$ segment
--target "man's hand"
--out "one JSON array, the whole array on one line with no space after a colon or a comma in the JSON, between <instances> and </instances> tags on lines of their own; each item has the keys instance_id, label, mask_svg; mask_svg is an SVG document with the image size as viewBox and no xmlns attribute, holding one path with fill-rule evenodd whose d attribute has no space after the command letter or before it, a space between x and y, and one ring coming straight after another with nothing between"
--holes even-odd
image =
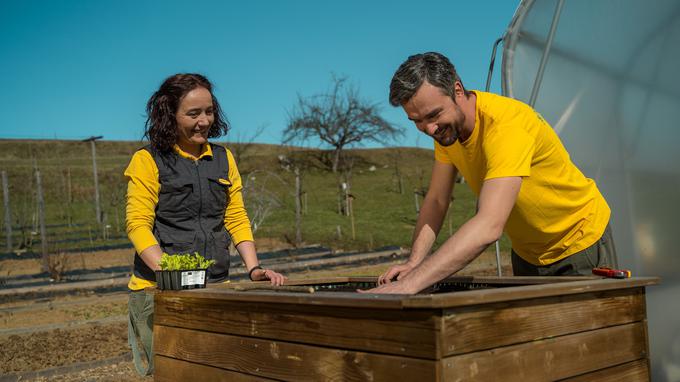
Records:
<instances>
[{"instance_id":1,"label":"man's hand","mask_svg":"<svg viewBox=\"0 0 680 382\"><path fill-rule=\"evenodd\" d=\"M381 285L375 288L367 290L357 290L358 293L363 293L394 294L414 294L420 291L415 289L413 285L406 280L396 281Z\"/></svg>"},{"instance_id":2,"label":"man's hand","mask_svg":"<svg viewBox=\"0 0 680 382\"><path fill-rule=\"evenodd\" d=\"M417 265L410 262L405 263L391 266L386 272L379 276L378 281L378 285L381 285L392 282L396 278L397 281L400 280L413 270Z\"/></svg>"}]
</instances>

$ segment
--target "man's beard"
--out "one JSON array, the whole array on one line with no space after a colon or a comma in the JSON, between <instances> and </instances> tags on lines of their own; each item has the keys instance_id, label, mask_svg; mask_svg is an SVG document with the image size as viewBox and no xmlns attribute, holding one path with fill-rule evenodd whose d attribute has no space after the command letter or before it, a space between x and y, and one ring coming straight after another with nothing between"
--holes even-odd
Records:
<instances>
[{"instance_id":1,"label":"man's beard","mask_svg":"<svg viewBox=\"0 0 680 382\"><path fill-rule=\"evenodd\" d=\"M463 125L465 122L465 116L460 107L456 104L454 98L454 106L456 110L456 117L453 122L440 124L432 136L440 145L445 147L453 145L457 141L459 141Z\"/></svg>"},{"instance_id":2,"label":"man's beard","mask_svg":"<svg viewBox=\"0 0 680 382\"><path fill-rule=\"evenodd\" d=\"M451 123L441 124L432 136L440 145L445 147L453 145L460 137L460 127Z\"/></svg>"}]
</instances>

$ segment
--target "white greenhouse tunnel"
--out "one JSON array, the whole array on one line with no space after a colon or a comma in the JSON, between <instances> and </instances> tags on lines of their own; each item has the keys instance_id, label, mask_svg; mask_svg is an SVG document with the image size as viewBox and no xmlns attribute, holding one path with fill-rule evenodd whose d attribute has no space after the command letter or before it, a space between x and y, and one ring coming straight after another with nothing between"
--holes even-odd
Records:
<instances>
[{"instance_id":1,"label":"white greenhouse tunnel","mask_svg":"<svg viewBox=\"0 0 680 382\"><path fill-rule=\"evenodd\" d=\"M589 177L594 179L612 209L612 225L620 266L632 270L634 276L660 276L661 284L646 288L652 376L653 381L680 381L680 203L680 49L680 2L676 0L657 0L650 2L635 0L599 0L595 1L563 0L521 1L503 40L502 86L505 95L530 103L535 100L534 108L555 128L577 166Z\"/></svg>"}]
</instances>

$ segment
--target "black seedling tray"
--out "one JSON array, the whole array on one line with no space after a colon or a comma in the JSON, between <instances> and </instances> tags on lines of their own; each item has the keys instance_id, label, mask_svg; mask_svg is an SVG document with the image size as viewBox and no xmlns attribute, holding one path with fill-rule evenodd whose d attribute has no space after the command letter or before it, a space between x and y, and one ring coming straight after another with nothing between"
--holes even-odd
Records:
<instances>
[{"instance_id":1,"label":"black seedling tray","mask_svg":"<svg viewBox=\"0 0 680 382\"><path fill-rule=\"evenodd\" d=\"M155 270L157 285L157 287L162 290L180 290L201 288L205 288L207 280L206 269L195 269L193 270L156 271Z\"/></svg>"}]
</instances>

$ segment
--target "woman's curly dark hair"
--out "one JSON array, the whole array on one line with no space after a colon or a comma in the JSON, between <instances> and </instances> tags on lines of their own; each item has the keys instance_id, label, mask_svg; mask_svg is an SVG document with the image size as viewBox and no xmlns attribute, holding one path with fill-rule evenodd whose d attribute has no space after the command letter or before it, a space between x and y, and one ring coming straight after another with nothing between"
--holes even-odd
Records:
<instances>
[{"instance_id":1,"label":"woman's curly dark hair","mask_svg":"<svg viewBox=\"0 0 680 382\"><path fill-rule=\"evenodd\" d=\"M145 125L144 137L150 140L152 148L162 153L167 153L172 149L178 138L177 132L176 115L180 102L185 95L196 88L202 87L208 90L212 95L213 109L215 120L208 133L208 138L214 138L226 135L229 129L229 124L221 109L219 103L212 93L212 85L207 78L199 74L176 74L167 78L156 92L150 98L146 105L147 119Z\"/></svg>"}]
</instances>

